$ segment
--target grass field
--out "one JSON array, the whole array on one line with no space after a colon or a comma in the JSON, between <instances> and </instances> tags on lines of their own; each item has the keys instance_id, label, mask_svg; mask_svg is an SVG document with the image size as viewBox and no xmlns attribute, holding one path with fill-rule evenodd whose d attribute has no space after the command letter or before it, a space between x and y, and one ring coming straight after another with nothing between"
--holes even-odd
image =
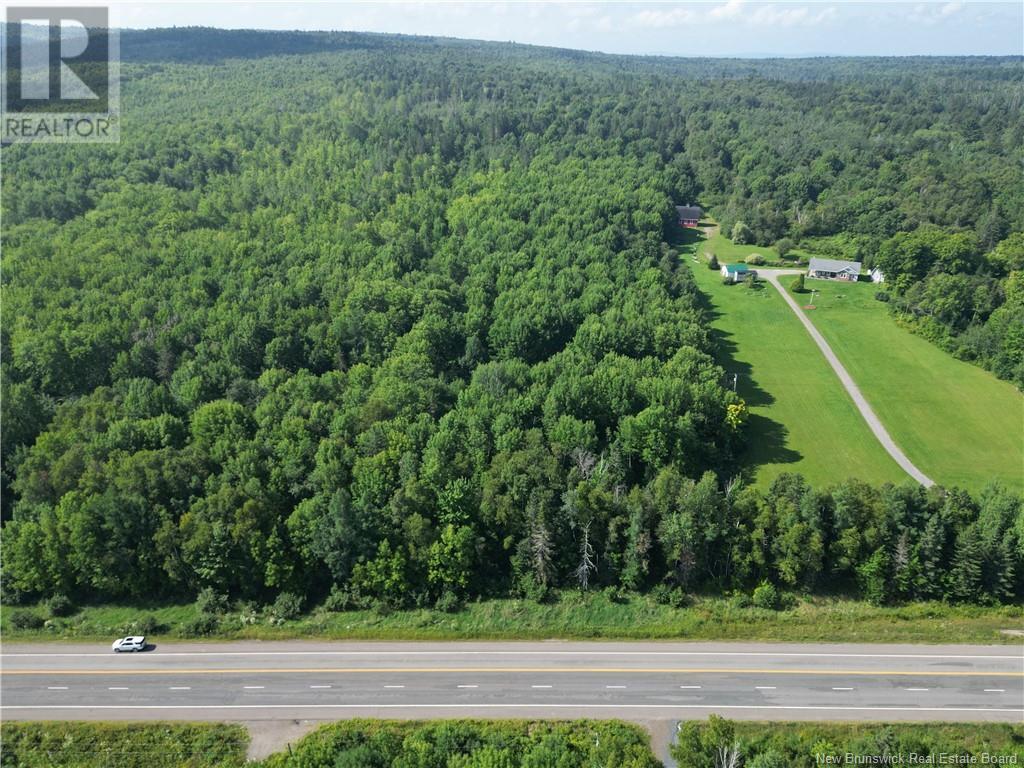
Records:
<instances>
[{"instance_id":1,"label":"grass field","mask_svg":"<svg viewBox=\"0 0 1024 768\"><path fill-rule=\"evenodd\" d=\"M753 245L737 245L733 243L725 236L715 230L711 236L706 238L702 246L702 250L715 254L720 262L740 262L749 256L756 254L764 257L766 261L772 261L781 260L774 247L768 247ZM812 255L800 249L794 249L787 254L785 261L791 261L795 267L801 257L808 258Z\"/></svg>"},{"instance_id":2,"label":"grass field","mask_svg":"<svg viewBox=\"0 0 1024 768\"><path fill-rule=\"evenodd\" d=\"M755 292L743 285L723 285L718 273L708 269L703 259L695 263L691 257L710 248L722 261L733 260L743 253L766 251L753 246L732 246L740 250L729 257L716 243L725 239L717 236L706 242L691 234L688 240L677 244L693 271L699 287L710 300L712 324L721 352L719 361L728 373L738 373L737 392L746 400L751 412L748 447L741 460L758 486L765 486L783 472L801 472L813 485L833 485L852 476L873 483L900 482L909 479L878 443L818 348L781 297L768 285Z\"/></svg>"},{"instance_id":3,"label":"grass field","mask_svg":"<svg viewBox=\"0 0 1024 768\"><path fill-rule=\"evenodd\" d=\"M926 603L897 607L873 607L864 602L834 597L803 598L788 610L774 611L745 606L740 601L722 597L698 597L688 607L678 608L657 603L649 596L635 595L619 600L603 592L565 591L549 604L513 599L498 599L471 603L456 614L427 609L396 612L384 615L367 610L340 612L315 610L303 617L280 624L272 623L264 616L242 616L237 610L224 614L210 639L289 639L293 638L421 640L478 639L615 639L817 641L852 642L941 642L1008 643L1021 641L1001 630L1024 630L1024 610L1019 606L987 607ZM88 641L107 647L112 638L138 632L142 618L149 617L150 629L143 630L153 642L190 637L181 629L198 615L194 604L162 606L89 606L70 617L51 620L51 627L35 630L13 629L9 607L0 611L4 642L47 640ZM43 608L18 608L35 612L44 616Z\"/></svg>"},{"instance_id":4,"label":"grass field","mask_svg":"<svg viewBox=\"0 0 1024 768\"><path fill-rule=\"evenodd\" d=\"M212 723L186 723L4 722L1 730L3 747L0 765L21 768L108 768L113 765L122 768L231 768L244 766L249 736L243 726Z\"/></svg>"},{"instance_id":5,"label":"grass field","mask_svg":"<svg viewBox=\"0 0 1024 768\"><path fill-rule=\"evenodd\" d=\"M877 288L869 283L841 284L824 281L808 281L807 286L816 288L815 309L808 314L849 371L893 438L920 469L941 485L963 487L976 493L994 478L1019 492L1024 490L1024 398L1012 385L973 365L959 361L926 340L900 327L888 313L885 304L874 299Z\"/></svg>"}]
</instances>

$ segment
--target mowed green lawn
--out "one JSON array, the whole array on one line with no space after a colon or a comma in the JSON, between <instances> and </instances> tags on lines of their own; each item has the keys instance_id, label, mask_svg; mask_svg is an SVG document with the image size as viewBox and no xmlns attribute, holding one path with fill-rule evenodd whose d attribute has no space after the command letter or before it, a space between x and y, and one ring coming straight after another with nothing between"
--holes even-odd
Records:
<instances>
[{"instance_id":1,"label":"mowed green lawn","mask_svg":"<svg viewBox=\"0 0 1024 768\"><path fill-rule=\"evenodd\" d=\"M1024 491L1024 397L1010 384L973 365L959 361L926 340L900 327L887 311L886 305L874 299L877 287L867 283L847 285L809 279L806 286L819 289L810 317L832 346L895 441L921 470L941 485L960 486L976 492L996 478L1017 491Z\"/></svg>"},{"instance_id":2,"label":"mowed green lawn","mask_svg":"<svg viewBox=\"0 0 1024 768\"><path fill-rule=\"evenodd\" d=\"M715 254L719 261L728 263L739 262L752 255L756 254L761 256L767 261L779 260L780 256L774 247L751 245L737 245L716 230L714 234L705 240L702 246L703 251ZM814 255L800 249L796 248L787 253L785 260L793 262L793 267L797 266L798 259L802 257L809 258Z\"/></svg>"},{"instance_id":3,"label":"mowed green lawn","mask_svg":"<svg viewBox=\"0 0 1024 768\"><path fill-rule=\"evenodd\" d=\"M756 485L764 487L782 472L801 472L813 485L831 485L853 476L873 483L905 481L907 477L875 439L815 344L776 291L767 285L754 292L743 285L723 286L719 274L708 269L705 261L692 262L693 252L702 252L707 243L694 241L691 235L689 243L678 244L682 259L692 267L698 284L713 304L712 322L722 353L719 361L729 373L738 372L738 392L747 401L751 411L748 448L740 460L752 471Z\"/></svg>"}]
</instances>

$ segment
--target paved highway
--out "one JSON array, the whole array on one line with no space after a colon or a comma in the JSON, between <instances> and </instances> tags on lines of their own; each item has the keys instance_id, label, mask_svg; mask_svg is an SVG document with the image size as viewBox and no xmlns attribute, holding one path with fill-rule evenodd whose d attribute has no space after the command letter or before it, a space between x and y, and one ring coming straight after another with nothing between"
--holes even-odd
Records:
<instances>
[{"instance_id":1,"label":"paved highway","mask_svg":"<svg viewBox=\"0 0 1024 768\"><path fill-rule=\"evenodd\" d=\"M114 654L100 645L6 645L0 655L0 714L7 719L198 719L221 720L334 719L346 717L616 717L649 720L690 718L716 713L734 718L832 720L927 720L1024 722L1024 651L1023 647L535 642L531 643L243 643L219 644L165 644L142 654Z\"/></svg>"}]
</instances>

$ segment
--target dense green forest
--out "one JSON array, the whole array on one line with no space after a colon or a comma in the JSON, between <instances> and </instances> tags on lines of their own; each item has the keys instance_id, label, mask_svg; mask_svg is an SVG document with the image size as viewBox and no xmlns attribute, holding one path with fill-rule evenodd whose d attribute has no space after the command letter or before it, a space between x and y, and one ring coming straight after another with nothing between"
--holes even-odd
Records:
<instances>
[{"instance_id":1,"label":"dense green forest","mask_svg":"<svg viewBox=\"0 0 1024 768\"><path fill-rule=\"evenodd\" d=\"M868 487L839 475L832 489L810 489L798 476L781 477L766 494L746 487L735 457L743 446L746 405L727 387L689 269L665 243L679 202L699 201L727 224L743 219L759 243L787 236L822 252L869 254L890 272L894 306L941 342L1021 382L1020 233L1024 228L1020 59L722 61L622 58L515 46L366 35L156 31L124 34L121 144L4 148L3 418L4 601L65 594L78 599L190 598L204 589L238 598L360 606L453 605L471 596L513 593L538 598L557 586L681 590L747 588L763 582L798 588L858 590L874 602L924 598L1005 601L1022 595L1024 523L1020 499L995 486L977 499L955 490ZM969 304L944 310L946 293L970 294Z\"/></svg>"},{"instance_id":2,"label":"dense green forest","mask_svg":"<svg viewBox=\"0 0 1024 768\"><path fill-rule=\"evenodd\" d=\"M900 233L885 241L869 261L892 279L887 286L890 290L876 297L889 302L891 310L910 327L961 359L977 363L1024 389L1024 234L1015 231L986 252L983 241L967 230L948 235L937 228L924 226L911 233Z\"/></svg>"}]
</instances>

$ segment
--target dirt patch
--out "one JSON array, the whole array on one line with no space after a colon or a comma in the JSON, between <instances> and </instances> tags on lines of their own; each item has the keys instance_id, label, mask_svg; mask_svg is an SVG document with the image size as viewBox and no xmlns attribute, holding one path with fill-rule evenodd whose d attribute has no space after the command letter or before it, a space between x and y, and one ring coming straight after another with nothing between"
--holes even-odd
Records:
<instances>
[{"instance_id":1,"label":"dirt patch","mask_svg":"<svg viewBox=\"0 0 1024 768\"><path fill-rule=\"evenodd\" d=\"M293 743L326 722L321 720L263 720L259 721L240 721L248 730L250 734L250 741L247 753L248 760L261 760L276 752L286 750L289 744Z\"/></svg>"},{"instance_id":2,"label":"dirt patch","mask_svg":"<svg viewBox=\"0 0 1024 768\"><path fill-rule=\"evenodd\" d=\"M678 720L647 720L638 722L650 735L652 749L655 755L663 764L667 768L676 768L676 763L672 758L669 752L670 744L674 742L678 728Z\"/></svg>"}]
</instances>

